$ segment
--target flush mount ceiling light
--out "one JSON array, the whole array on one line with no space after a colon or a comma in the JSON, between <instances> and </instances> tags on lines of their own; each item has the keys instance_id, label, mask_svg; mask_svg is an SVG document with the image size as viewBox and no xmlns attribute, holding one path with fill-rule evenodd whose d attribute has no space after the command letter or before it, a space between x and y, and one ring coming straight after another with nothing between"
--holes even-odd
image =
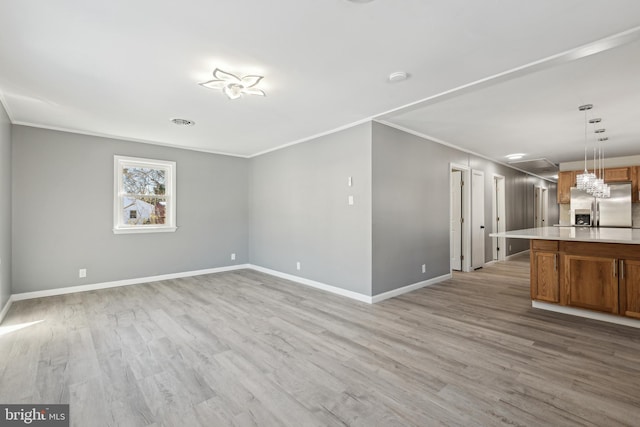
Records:
<instances>
[{"instance_id":1,"label":"flush mount ceiling light","mask_svg":"<svg viewBox=\"0 0 640 427\"><path fill-rule=\"evenodd\" d=\"M525 154L523 153L515 153L504 156L509 160L518 160L523 158Z\"/></svg>"},{"instance_id":2,"label":"flush mount ceiling light","mask_svg":"<svg viewBox=\"0 0 640 427\"><path fill-rule=\"evenodd\" d=\"M397 82L405 80L408 78L408 74L406 72L402 71L398 71L390 74L388 78L389 82Z\"/></svg>"},{"instance_id":3,"label":"flush mount ceiling light","mask_svg":"<svg viewBox=\"0 0 640 427\"><path fill-rule=\"evenodd\" d=\"M194 126L195 124L195 122L191 120L179 118L174 118L169 120L176 125L183 126Z\"/></svg>"},{"instance_id":4,"label":"flush mount ceiling light","mask_svg":"<svg viewBox=\"0 0 640 427\"><path fill-rule=\"evenodd\" d=\"M222 90L229 99L239 99L243 94L250 95L266 96L265 92L255 87L263 78L263 76L254 75L250 75L242 77L241 78L235 75L216 68L213 72L214 79L199 84L207 88L213 89Z\"/></svg>"}]
</instances>

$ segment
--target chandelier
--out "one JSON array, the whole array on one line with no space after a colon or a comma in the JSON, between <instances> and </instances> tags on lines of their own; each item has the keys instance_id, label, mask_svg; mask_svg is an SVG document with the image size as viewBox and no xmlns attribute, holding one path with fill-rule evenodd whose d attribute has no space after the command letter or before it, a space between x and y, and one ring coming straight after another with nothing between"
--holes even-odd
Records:
<instances>
[{"instance_id":1,"label":"chandelier","mask_svg":"<svg viewBox=\"0 0 640 427\"><path fill-rule=\"evenodd\" d=\"M266 96L265 92L262 90L255 87L263 78L263 76L254 75L250 75L239 77L231 73L216 68L213 72L214 79L205 82L199 83L202 86L211 89L221 90L231 100L240 98L243 95L251 95Z\"/></svg>"},{"instance_id":2,"label":"chandelier","mask_svg":"<svg viewBox=\"0 0 640 427\"><path fill-rule=\"evenodd\" d=\"M606 198L610 197L610 188L604 181L604 151L602 147L604 141L609 139L605 137L598 138L599 145L594 143L593 150L593 172L589 172L587 164L588 139L587 134L588 123L595 125L601 122L600 118L587 119L587 112L593 108L592 104L580 105L579 110L584 112L584 170L582 174L577 175L576 187L581 190L585 191L597 198ZM604 128L595 129L595 135L600 135L605 132Z\"/></svg>"}]
</instances>

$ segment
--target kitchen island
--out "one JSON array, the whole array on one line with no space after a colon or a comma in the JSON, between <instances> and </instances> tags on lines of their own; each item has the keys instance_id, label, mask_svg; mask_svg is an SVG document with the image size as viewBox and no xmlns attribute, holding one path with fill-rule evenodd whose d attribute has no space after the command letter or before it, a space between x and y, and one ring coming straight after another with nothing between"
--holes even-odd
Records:
<instances>
[{"instance_id":1,"label":"kitchen island","mask_svg":"<svg viewBox=\"0 0 640 427\"><path fill-rule=\"evenodd\" d=\"M493 234L489 236L530 240L530 266L531 270L530 285L532 303L533 307L623 324L640 328L640 229L622 228L562 227L541 227Z\"/></svg>"}]
</instances>

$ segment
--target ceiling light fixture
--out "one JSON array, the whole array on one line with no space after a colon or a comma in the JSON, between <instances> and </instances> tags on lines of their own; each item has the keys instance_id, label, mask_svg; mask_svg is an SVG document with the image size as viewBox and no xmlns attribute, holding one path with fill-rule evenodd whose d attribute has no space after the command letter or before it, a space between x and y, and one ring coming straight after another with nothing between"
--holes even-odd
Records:
<instances>
[{"instance_id":1,"label":"ceiling light fixture","mask_svg":"<svg viewBox=\"0 0 640 427\"><path fill-rule=\"evenodd\" d=\"M504 156L509 160L517 160L521 159L526 155L523 153L515 153Z\"/></svg>"},{"instance_id":2,"label":"ceiling light fixture","mask_svg":"<svg viewBox=\"0 0 640 427\"><path fill-rule=\"evenodd\" d=\"M579 107L579 111L584 111L585 118L584 121L584 131L585 155L584 172L576 176L576 187L581 190L585 191L597 198L606 198L610 197L610 187L604 183L604 151L601 144L609 138L604 137L598 138L599 144L594 144L593 151L594 151L593 162L593 172L589 172L587 166L587 148L588 144L587 135L587 123L595 125L601 122L602 118L593 118L587 121L587 112L593 108L593 104L586 104ZM605 132L605 129L601 128L593 130L596 135L600 135Z\"/></svg>"},{"instance_id":3,"label":"ceiling light fixture","mask_svg":"<svg viewBox=\"0 0 640 427\"><path fill-rule=\"evenodd\" d=\"M587 148L588 144L587 139L587 111L593 108L593 104L587 104L579 106L579 111L584 111L584 170L582 174L577 175L576 180L576 187L581 190L589 192L589 189L593 187L593 184L596 178L595 171L595 164L594 167L594 173L589 173L587 165Z\"/></svg>"},{"instance_id":4,"label":"ceiling light fixture","mask_svg":"<svg viewBox=\"0 0 640 427\"><path fill-rule=\"evenodd\" d=\"M191 120L178 118L174 118L169 120L176 125L183 126L194 126L195 124L195 122Z\"/></svg>"},{"instance_id":5,"label":"ceiling light fixture","mask_svg":"<svg viewBox=\"0 0 640 427\"><path fill-rule=\"evenodd\" d=\"M243 95L251 95L266 96L265 92L255 87L264 77L256 75L248 75L241 78L235 75L216 68L213 72L214 79L199 84L204 87L211 89L222 90L228 98L232 100L240 98Z\"/></svg>"},{"instance_id":6,"label":"ceiling light fixture","mask_svg":"<svg viewBox=\"0 0 640 427\"><path fill-rule=\"evenodd\" d=\"M397 82L405 80L408 78L408 73L407 73L403 71L398 71L390 74L388 78L389 82Z\"/></svg>"}]
</instances>

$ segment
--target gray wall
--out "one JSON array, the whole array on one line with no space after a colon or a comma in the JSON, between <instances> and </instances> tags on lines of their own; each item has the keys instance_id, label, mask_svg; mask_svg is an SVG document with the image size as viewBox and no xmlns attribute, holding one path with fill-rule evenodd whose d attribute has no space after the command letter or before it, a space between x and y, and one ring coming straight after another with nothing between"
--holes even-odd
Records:
<instances>
[{"instance_id":1,"label":"gray wall","mask_svg":"<svg viewBox=\"0 0 640 427\"><path fill-rule=\"evenodd\" d=\"M250 259L253 264L371 296L371 125L368 123L250 159ZM348 195L354 195L354 206L348 206ZM353 177L353 187L347 187L348 176ZM296 261L301 262L301 271L296 270Z\"/></svg>"},{"instance_id":2,"label":"gray wall","mask_svg":"<svg viewBox=\"0 0 640 427\"><path fill-rule=\"evenodd\" d=\"M505 176L507 230L533 227L533 185L543 184L550 188L550 223L557 222L557 208L554 211L555 185L502 165L401 131L378 123L373 123L372 148L373 170L372 186L373 249L372 254L373 275L372 279L373 295L378 294L449 273L449 180L450 162L484 171L485 187L485 220L489 221L492 216L491 205L493 173ZM512 245L508 255L528 248L528 242L511 239L506 246ZM487 231L485 241L485 260L489 262L492 258L492 242ZM421 271L422 263L427 265L426 274ZM486 230L492 229L489 222Z\"/></svg>"},{"instance_id":3,"label":"gray wall","mask_svg":"<svg viewBox=\"0 0 640 427\"><path fill-rule=\"evenodd\" d=\"M11 149L12 145L11 140L11 124L3 106L0 102L0 312L8 300L11 293L11 266L12 262L11 257L11 208L12 204L11 197Z\"/></svg>"},{"instance_id":4,"label":"gray wall","mask_svg":"<svg viewBox=\"0 0 640 427\"><path fill-rule=\"evenodd\" d=\"M14 125L12 129L13 156L13 293L17 293L212 268L248 262L248 160L244 159L132 142L53 131ZM113 235L113 158L114 154L177 161L177 231L172 233L129 234ZM87 278L78 278L79 268L87 268ZM236 262L229 259L232 252L237 254Z\"/></svg>"}]
</instances>

